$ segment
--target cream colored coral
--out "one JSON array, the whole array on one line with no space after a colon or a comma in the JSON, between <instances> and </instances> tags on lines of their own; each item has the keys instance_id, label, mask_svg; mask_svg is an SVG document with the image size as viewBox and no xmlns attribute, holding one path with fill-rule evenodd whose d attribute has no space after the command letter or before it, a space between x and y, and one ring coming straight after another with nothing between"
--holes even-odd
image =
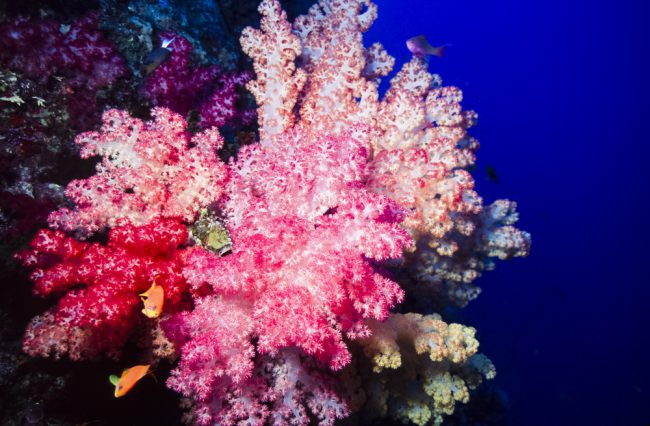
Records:
<instances>
[{"instance_id":1,"label":"cream colored coral","mask_svg":"<svg viewBox=\"0 0 650 426\"><path fill-rule=\"evenodd\" d=\"M426 315L408 313L404 314L393 314L384 322L372 321L367 323L373 335L359 341L372 371L363 377L364 387L368 391L366 407L386 407L392 417L421 426L428 424L439 425L443 422L444 417L453 413L457 403L466 403L469 399L469 390L475 388L484 378L493 378L495 374L494 366L487 357L477 353L478 347L474 328L454 323L448 324L437 314Z\"/></svg>"},{"instance_id":2,"label":"cream colored coral","mask_svg":"<svg viewBox=\"0 0 650 426\"><path fill-rule=\"evenodd\" d=\"M449 415L453 413L456 402L468 403L469 399L469 390L462 378L451 374L448 371L444 373L434 376L428 378L424 385L425 392L433 398L434 402L435 412Z\"/></svg>"}]
</instances>

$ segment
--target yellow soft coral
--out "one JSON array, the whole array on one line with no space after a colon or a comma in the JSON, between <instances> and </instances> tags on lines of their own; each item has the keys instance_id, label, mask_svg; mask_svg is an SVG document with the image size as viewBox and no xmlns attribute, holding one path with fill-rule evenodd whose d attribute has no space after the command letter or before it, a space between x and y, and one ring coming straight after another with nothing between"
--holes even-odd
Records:
<instances>
[{"instance_id":1,"label":"yellow soft coral","mask_svg":"<svg viewBox=\"0 0 650 426\"><path fill-rule=\"evenodd\" d=\"M374 407L380 406L394 418L421 426L431 424L439 426L445 417L453 413L457 403L466 403L469 399L469 392L481 383L484 378L493 378L495 374L494 366L487 357L477 353L478 347L474 328L455 323L447 324L438 314L426 315L409 313L405 314L393 314L384 322L370 321L368 325L372 332L371 336L359 341L364 353L370 364L362 378L366 392L366 413L370 415Z\"/></svg>"},{"instance_id":2,"label":"yellow soft coral","mask_svg":"<svg viewBox=\"0 0 650 426\"><path fill-rule=\"evenodd\" d=\"M432 397L434 401L435 412L449 415L453 413L456 402L468 403L469 399L469 391L463 379L448 372L442 374L430 377L426 381L423 387L426 393Z\"/></svg>"}]
</instances>

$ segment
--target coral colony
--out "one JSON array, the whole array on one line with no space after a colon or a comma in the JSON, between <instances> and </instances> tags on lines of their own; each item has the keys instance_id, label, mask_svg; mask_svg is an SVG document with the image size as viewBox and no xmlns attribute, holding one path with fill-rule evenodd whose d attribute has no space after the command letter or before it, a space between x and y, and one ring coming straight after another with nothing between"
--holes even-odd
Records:
<instances>
[{"instance_id":1,"label":"coral colony","mask_svg":"<svg viewBox=\"0 0 650 426\"><path fill-rule=\"evenodd\" d=\"M116 108L104 112L101 130L82 133L75 138L82 158L99 157L94 176L70 182L65 192L70 202L49 214L49 229L43 229L17 257L30 270L36 296L56 296L58 303L31 321L24 338L24 349L29 355L84 360L107 356L119 360L124 346L145 328L156 343L142 350L142 363L113 380L118 387L131 386L162 358L177 360L166 385L183 396L187 422L203 425L330 424L341 419L391 418L420 425L439 424L485 379L495 377L495 367L479 350L474 328L445 321L431 306L464 306L480 293L473 281L497 259L528 255L531 236L515 228L515 203L503 199L485 207L469 172L479 143L467 133L478 116L461 108L461 90L443 86L439 76L428 73L426 59L415 55L392 79L386 95L380 98L377 85L393 68L394 60L379 43L364 48L361 38L378 14L370 0L321 0L291 25L277 0L263 0L259 7L262 18L259 29L245 28L240 45L253 62L254 75L224 73L216 67L188 68L191 44L179 34L163 34L170 56L148 75L143 92L155 106L150 120L140 120ZM245 146L226 164L216 155L224 142L216 126L249 122L250 111L236 110L236 86L245 84L256 100L259 141ZM88 69L90 78L106 73L93 87L124 72L121 62L109 58L109 49L89 52L107 60ZM191 135L184 119L191 107L199 109L202 132ZM63 44L92 23L84 21L49 42ZM48 60L55 68L77 61L59 48L62 57ZM17 47L29 36L15 29Z\"/></svg>"},{"instance_id":2,"label":"coral colony","mask_svg":"<svg viewBox=\"0 0 650 426\"><path fill-rule=\"evenodd\" d=\"M192 46L186 38L171 32L166 32L161 35L162 43L169 53L169 57L152 71L146 81L142 94L151 101L154 105L166 107L184 116L189 112L192 107L197 107L200 120L201 127L247 124L255 120L254 111L234 108L239 98L238 88L245 85L253 77L249 72L233 73L224 72L216 65L193 68L189 68L189 56L192 51Z\"/></svg>"}]
</instances>

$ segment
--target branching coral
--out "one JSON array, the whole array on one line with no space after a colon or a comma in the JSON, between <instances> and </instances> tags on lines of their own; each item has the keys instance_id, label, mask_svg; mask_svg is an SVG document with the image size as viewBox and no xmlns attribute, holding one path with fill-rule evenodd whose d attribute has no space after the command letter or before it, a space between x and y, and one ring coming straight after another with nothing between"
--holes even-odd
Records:
<instances>
[{"instance_id":1,"label":"branching coral","mask_svg":"<svg viewBox=\"0 0 650 426\"><path fill-rule=\"evenodd\" d=\"M340 395L344 393L343 385L321 368L311 359L295 349L284 349L274 356L265 356L257 357L251 377L237 382L222 379L213 385L210 396L204 400L188 400L187 405L190 409L185 420L189 423L205 425L212 424L245 424L255 426L261 426L266 424L283 425L307 425L316 421L322 425L333 425L337 419L345 418L349 413L348 405ZM173 377L170 381L172 386L183 385L187 382L177 382Z\"/></svg>"},{"instance_id":2,"label":"branching coral","mask_svg":"<svg viewBox=\"0 0 650 426\"><path fill-rule=\"evenodd\" d=\"M163 108L157 108L152 111L153 121L146 122L130 117L128 113L117 110L110 110L104 113L102 132L88 132L79 135L75 142L81 146L81 155L85 158L97 155L104 157L97 167L97 173L86 180L74 180L67 186L66 193L76 204L76 209L63 208L51 214L49 220L52 227L67 230L79 230L82 235L87 235L107 227L119 226L127 224L142 225L156 218L178 218L188 221L192 221L200 208L218 200L222 190L225 171L215 152L224 142L216 129L210 129L191 137L186 130L186 122L181 116Z\"/></svg>"},{"instance_id":3,"label":"branching coral","mask_svg":"<svg viewBox=\"0 0 650 426\"><path fill-rule=\"evenodd\" d=\"M359 141L350 136L335 138L323 135L317 145L311 142L315 135L289 131L282 148L254 146L244 148L237 161L230 164L231 175L224 207L233 242L233 253L223 258L204 249L194 249L184 273L197 292L207 285L212 294L198 301L194 312L177 316L169 325L171 332L176 330L185 337L173 339L185 343L180 347L181 361L170 383L205 409L216 398L224 398L223 394L213 392L217 382L241 384L253 374L251 338L255 339L258 353L275 356L286 347L296 347L333 369L339 369L349 362L351 356L342 337L357 338L368 334L363 318L385 319L389 309L404 297L397 284L380 274L369 260L380 260L399 256L403 246L409 242L407 234L399 228L400 214L388 199L363 189L362 182L366 154Z\"/></svg>"},{"instance_id":4,"label":"branching coral","mask_svg":"<svg viewBox=\"0 0 650 426\"><path fill-rule=\"evenodd\" d=\"M440 425L444 415L453 414L456 403L468 403L470 390L479 385L483 378L493 378L495 374L494 366L486 357L477 353L478 345L473 328L453 323L448 325L437 315L409 314L392 314L386 322L370 322L372 336L359 342L367 358L371 360L372 372L358 367L366 383L365 387L373 391L368 392L364 413L372 417L389 415L397 419L421 425L429 424Z\"/></svg>"},{"instance_id":5,"label":"branching coral","mask_svg":"<svg viewBox=\"0 0 650 426\"><path fill-rule=\"evenodd\" d=\"M483 270L492 270L494 266L494 258L505 260L515 257L527 255L530 249L530 235L512 226L518 219L515 202L507 200L498 200L485 208L477 215L469 217L465 228L460 228L448 233L443 240L439 240L434 243L427 238L420 241L419 249L412 254L410 265L411 272L417 281L417 287L412 289L417 297L425 299L435 297L445 303L451 303L461 307L477 297L481 289L473 284ZM451 251L446 250L450 247Z\"/></svg>"},{"instance_id":6,"label":"branching coral","mask_svg":"<svg viewBox=\"0 0 650 426\"><path fill-rule=\"evenodd\" d=\"M165 32L161 34L161 39L170 41L168 48L171 52L168 59L159 66L155 70L147 79L142 92L154 105L167 107L184 116L193 108L198 108L201 128L240 124L249 124L254 118L254 111L237 106L240 96L239 90L252 78L250 72L232 73L226 72L216 65L190 68L190 54L192 50L192 46L186 38L171 32Z\"/></svg>"},{"instance_id":7,"label":"branching coral","mask_svg":"<svg viewBox=\"0 0 650 426\"><path fill-rule=\"evenodd\" d=\"M336 1L322 0L313 6L307 15L297 18L292 31L278 4L272 1L263 1L259 8L263 16L261 30L248 30L242 38L242 46L254 61L257 79L249 83L259 105L262 143L269 143L271 135L281 133L296 123L316 131L349 132L352 127L362 124L370 136L368 147L370 157L369 188L391 198L407 211L403 224L417 241L424 240L418 247L434 249L438 256L453 257L458 248L456 234L467 236L494 225L493 221L483 224L489 215L482 214L482 200L474 190L474 181L466 169L473 164L478 142L467 133L467 129L474 125L477 117L475 113L463 111L460 105L462 94L456 87L443 87L439 76L428 73L425 61L416 57L406 63L391 81L391 86L383 98L379 100L378 81L390 71L393 61L379 44L364 49L361 37L376 17L376 6L365 0ZM510 228L500 233L509 235L510 254L520 256L528 254L530 236L526 233ZM472 255L482 261L496 252L480 252ZM299 53L301 57L300 67L294 61ZM473 276L477 276L481 266L475 266ZM411 258L416 261L426 259L420 256ZM276 60L272 66L267 66L270 60Z\"/></svg>"},{"instance_id":8,"label":"branching coral","mask_svg":"<svg viewBox=\"0 0 650 426\"><path fill-rule=\"evenodd\" d=\"M17 256L26 267L34 268L31 277L35 284L34 293L41 297L56 295L61 297L56 306L45 313L34 318L26 331L23 347L26 352L32 355L60 357L67 354L71 359L91 359L105 353L110 356L117 357L131 330L142 315L139 308L141 304L138 295L150 287L154 279L165 289L165 311L172 312L184 305L183 298L188 289L182 274L183 252L180 248L187 241L187 232L184 226L176 221L159 219L141 227L127 225L110 230L107 245L76 241L59 231L41 230L31 243L31 249L23 252Z\"/></svg>"},{"instance_id":9,"label":"branching coral","mask_svg":"<svg viewBox=\"0 0 650 426\"><path fill-rule=\"evenodd\" d=\"M263 16L260 31L249 27L244 29L240 41L244 52L252 58L257 79L248 83L247 87L255 97L258 105L258 121L260 125L260 141L262 145L266 145L270 136L281 133L293 124L293 109L307 76L303 70L296 68L294 61L301 54L300 40L292 33L292 29L286 18L286 14L278 2L270 1L262 1L258 9Z\"/></svg>"},{"instance_id":10,"label":"branching coral","mask_svg":"<svg viewBox=\"0 0 650 426\"><path fill-rule=\"evenodd\" d=\"M476 121L476 113L463 111L460 105L462 94L456 87L442 87L440 77L428 73L424 59L413 57L391 81L391 87L383 98L379 98L378 81L391 70L393 61L379 44L364 49L362 35L376 17L376 6L365 0L336 1L322 0L313 6L307 15L297 18L292 28L276 1L262 1L259 9L263 17L260 30L247 30L242 37L242 47L253 59L257 76L249 85L258 102L262 145L290 147L285 135L298 133L325 134L334 137L361 132L369 160L366 187L395 201L406 213L402 224L416 240L414 252L406 255L406 264L416 278L423 278L422 270L440 274L437 287L423 294L462 304L476 296L477 290L469 285L485 268L492 265L491 257L506 258L527 255L530 244L530 235L514 228L514 205L502 199L485 210L474 188L474 182L467 169L472 166L478 142L466 132ZM466 356L437 364L436 378L430 384L430 394L443 394L444 384L458 381L450 369L465 362ZM453 403L432 407L436 424L442 421L441 415L453 410ZM399 362L390 351L379 356L389 365ZM454 286L451 272L461 275L467 287ZM467 391L452 396L452 400L467 400ZM310 198L298 198L290 208L300 208L296 204ZM308 139L320 146L320 139L302 138ZM450 328L468 330L458 324Z\"/></svg>"}]
</instances>

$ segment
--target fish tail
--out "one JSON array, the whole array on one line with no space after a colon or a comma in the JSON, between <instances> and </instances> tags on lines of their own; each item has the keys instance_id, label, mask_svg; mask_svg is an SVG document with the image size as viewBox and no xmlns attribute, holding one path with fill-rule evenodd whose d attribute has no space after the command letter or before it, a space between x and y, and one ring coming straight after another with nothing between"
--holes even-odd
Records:
<instances>
[{"instance_id":1,"label":"fish tail","mask_svg":"<svg viewBox=\"0 0 650 426\"><path fill-rule=\"evenodd\" d=\"M429 48L427 53L438 57L443 58L445 54L445 51L447 46L446 45L442 45L442 46L435 47L431 47Z\"/></svg>"}]
</instances>

